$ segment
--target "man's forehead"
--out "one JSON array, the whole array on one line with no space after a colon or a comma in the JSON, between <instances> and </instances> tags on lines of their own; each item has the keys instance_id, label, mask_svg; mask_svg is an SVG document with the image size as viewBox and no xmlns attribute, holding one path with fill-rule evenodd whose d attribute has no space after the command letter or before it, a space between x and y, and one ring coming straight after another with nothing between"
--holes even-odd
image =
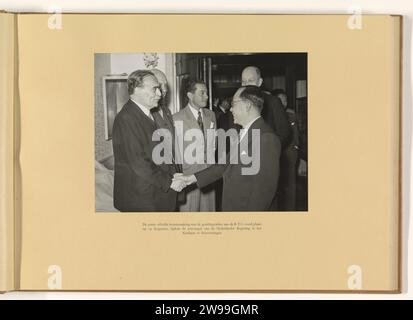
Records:
<instances>
[{"instance_id":1,"label":"man's forehead","mask_svg":"<svg viewBox=\"0 0 413 320\"><path fill-rule=\"evenodd\" d=\"M155 75L157 81L161 84L165 84L167 83L167 79L163 76L159 76Z\"/></svg>"},{"instance_id":2,"label":"man's forehead","mask_svg":"<svg viewBox=\"0 0 413 320\"><path fill-rule=\"evenodd\" d=\"M162 81L166 81L167 80L165 74L161 71L157 69L155 69L151 70L151 71L160 82Z\"/></svg>"},{"instance_id":3,"label":"man's forehead","mask_svg":"<svg viewBox=\"0 0 413 320\"><path fill-rule=\"evenodd\" d=\"M143 83L148 85L152 85L156 86L160 84L159 83L155 76L151 75L148 75L143 78Z\"/></svg>"},{"instance_id":4,"label":"man's forehead","mask_svg":"<svg viewBox=\"0 0 413 320\"><path fill-rule=\"evenodd\" d=\"M256 70L255 70L251 68L252 69L245 69L242 73L242 78L257 78L258 74L257 74Z\"/></svg>"}]
</instances>

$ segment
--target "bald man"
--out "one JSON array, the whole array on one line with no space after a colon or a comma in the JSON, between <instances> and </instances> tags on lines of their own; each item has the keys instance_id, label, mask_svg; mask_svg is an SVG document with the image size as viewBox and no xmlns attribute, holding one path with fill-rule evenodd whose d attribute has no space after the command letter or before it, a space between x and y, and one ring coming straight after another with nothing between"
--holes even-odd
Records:
<instances>
[{"instance_id":1,"label":"bald man","mask_svg":"<svg viewBox=\"0 0 413 320\"><path fill-rule=\"evenodd\" d=\"M161 98L158 103L158 107L153 109L152 112L155 121L159 128L163 128L168 130L171 132L171 136L174 137L175 133L175 130L173 122L172 114L167 105L168 84L167 79L164 73L158 69L152 69L151 71L155 76L158 81L161 93ZM171 142L173 147L172 150L174 150L174 138ZM178 171L181 172L182 170Z\"/></svg>"},{"instance_id":2,"label":"bald man","mask_svg":"<svg viewBox=\"0 0 413 320\"><path fill-rule=\"evenodd\" d=\"M291 129L287 114L279 98L272 95L264 91L264 106L262 112L262 116L265 122L272 128L279 138L281 142L282 148L288 146L291 138ZM241 77L243 86L251 85L261 87L263 82L261 75L260 69L255 66L249 66L243 69Z\"/></svg>"},{"instance_id":3,"label":"bald man","mask_svg":"<svg viewBox=\"0 0 413 320\"><path fill-rule=\"evenodd\" d=\"M155 76L158 81L160 88L161 94L161 98L158 104L158 107L153 109L152 112L155 121L160 128L164 128L170 130L172 138L175 134L175 127L174 127L172 114L167 105L167 95L169 91L167 79L165 74L161 70L157 69L152 69L151 71ZM172 142L173 146L174 151L174 138ZM181 172L182 170L178 171Z\"/></svg>"},{"instance_id":4,"label":"bald man","mask_svg":"<svg viewBox=\"0 0 413 320\"><path fill-rule=\"evenodd\" d=\"M182 185L173 182L172 178L176 172L175 168L171 165L166 163L158 164L154 162L152 156L155 145L152 141L153 134L157 128L150 111L157 107L161 96L157 79L149 70L136 70L129 75L127 82L130 98L114 119L112 140L114 156L114 207L123 212L139 212L176 211L177 193L182 190Z\"/></svg>"}]
</instances>

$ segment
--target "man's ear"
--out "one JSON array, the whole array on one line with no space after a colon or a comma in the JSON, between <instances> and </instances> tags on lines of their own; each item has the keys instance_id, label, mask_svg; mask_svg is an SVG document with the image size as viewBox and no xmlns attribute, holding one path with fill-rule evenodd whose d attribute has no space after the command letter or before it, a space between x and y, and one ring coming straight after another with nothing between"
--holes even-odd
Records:
<instances>
[{"instance_id":1,"label":"man's ear","mask_svg":"<svg viewBox=\"0 0 413 320\"><path fill-rule=\"evenodd\" d=\"M190 100L192 100L193 96L194 95L190 92L187 92L187 98Z\"/></svg>"},{"instance_id":2,"label":"man's ear","mask_svg":"<svg viewBox=\"0 0 413 320\"><path fill-rule=\"evenodd\" d=\"M258 82L258 87L262 87L261 86L263 82L263 80L261 77Z\"/></svg>"},{"instance_id":3,"label":"man's ear","mask_svg":"<svg viewBox=\"0 0 413 320\"><path fill-rule=\"evenodd\" d=\"M250 101L247 101L247 103L245 107L246 111L249 113L251 111L252 107L252 105Z\"/></svg>"}]
</instances>

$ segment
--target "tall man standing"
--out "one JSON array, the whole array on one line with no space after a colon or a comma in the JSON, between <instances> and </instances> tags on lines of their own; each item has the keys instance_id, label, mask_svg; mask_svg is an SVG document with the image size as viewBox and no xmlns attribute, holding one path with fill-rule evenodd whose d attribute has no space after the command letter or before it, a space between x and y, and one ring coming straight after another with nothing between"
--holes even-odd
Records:
<instances>
[{"instance_id":1,"label":"tall man standing","mask_svg":"<svg viewBox=\"0 0 413 320\"><path fill-rule=\"evenodd\" d=\"M182 173L182 165L176 161L175 148L175 131L172 114L168 107L167 103L168 93L169 92L168 83L166 76L161 70L157 69L152 69L151 71L155 76L158 81L161 94L161 98L158 103L158 107L151 109L151 113L158 128L160 129L164 129L171 133L170 136L166 135L162 138L170 139L164 142L172 146L171 150L171 154L166 156L168 163L173 163L175 167L175 171L178 173ZM178 195L177 201L180 203L185 200L185 191L181 191ZM165 152L169 151L165 148Z\"/></svg>"},{"instance_id":2,"label":"tall man standing","mask_svg":"<svg viewBox=\"0 0 413 320\"><path fill-rule=\"evenodd\" d=\"M173 117L167 105L168 83L165 74L161 71L157 69L152 69L151 71L155 76L159 83L161 94L161 99L159 100L158 107L151 109L151 113L158 127L159 128L168 130L171 134L170 137L172 138L171 141L167 141L172 147L172 152L174 153L175 150L175 130L173 121ZM175 155L173 154L171 156L171 160L175 165L177 172L182 172L182 165L175 163L175 161Z\"/></svg>"},{"instance_id":3,"label":"tall man standing","mask_svg":"<svg viewBox=\"0 0 413 320\"><path fill-rule=\"evenodd\" d=\"M207 153L212 153L214 157L215 143L214 139L207 139L207 129L216 129L216 120L214 112L206 108L208 100L207 88L204 82L199 80L189 80L186 87L186 93L188 100L187 106L173 115L173 117L176 129L180 126L183 130L176 130L177 136L179 142L183 144L178 146L183 156L182 165L184 174L191 175L208 167ZM205 211L215 211L215 189L210 187L200 189L195 185L186 189L186 201L180 207L180 211L186 212ZM195 151L203 153L195 156L202 161L190 162L188 151L194 143L201 143ZM192 132L202 138L197 140L194 142L183 138Z\"/></svg>"},{"instance_id":4,"label":"tall man standing","mask_svg":"<svg viewBox=\"0 0 413 320\"><path fill-rule=\"evenodd\" d=\"M150 110L157 107L161 96L159 84L155 76L150 71L138 70L131 73L127 80L130 98L116 117L114 122L112 139L115 163L114 178L114 207L121 211L141 212L166 211L174 211L176 206L176 191L180 191L184 185L171 181L176 170L172 164L156 164L152 159L152 150L159 143L151 138L157 128Z\"/></svg>"},{"instance_id":5,"label":"tall man standing","mask_svg":"<svg viewBox=\"0 0 413 320\"><path fill-rule=\"evenodd\" d=\"M281 142L282 148L286 147L289 143L291 138L291 130L289 121L285 110L279 98L272 95L263 91L264 97L264 104L262 112L262 117L267 124L272 128L279 138ZM251 85L261 87L263 80L261 74L260 69L254 66L248 66L242 71L241 78L243 86Z\"/></svg>"}]
</instances>

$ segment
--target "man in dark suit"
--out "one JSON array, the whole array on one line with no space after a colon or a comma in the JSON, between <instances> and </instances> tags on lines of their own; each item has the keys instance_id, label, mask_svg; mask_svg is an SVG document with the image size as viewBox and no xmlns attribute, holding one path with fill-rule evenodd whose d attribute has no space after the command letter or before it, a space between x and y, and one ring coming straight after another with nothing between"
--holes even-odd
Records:
<instances>
[{"instance_id":1,"label":"man in dark suit","mask_svg":"<svg viewBox=\"0 0 413 320\"><path fill-rule=\"evenodd\" d=\"M292 138L290 143L283 151L281 158L281 165L283 169L280 176L280 186L279 190L281 202L278 205L279 209L285 211L296 211L296 200L297 168L297 163L299 152L299 134L297 117L295 111L288 107L288 102L286 93L282 90L278 90L272 93L281 100L282 104L285 109L288 116L292 132Z\"/></svg>"},{"instance_id":2,"label":"man in dark suit","mask_svg":"<svg viewBox=\"0 0 413 320\"><path fill-rule=\"evenodd\" d=\"M279 98L272 95L268 92L264 92L264 104L262 116L266 123L272 128L279 138L281 142L281 157L287 147L291 144L292 132L288 116ZM241 79L242 77L242 85L253 85L258 87L262 87L263 81L261 74L260 69L255 66L247 66L242 72ZM278 194L274 200L271 207L274 212L280 209L279 203L283 202L283 194ZM284 172L285 170L283 163L281 161L280 168L280 172ZM280 181L279 190L285 187L280 185L284 182Z\"/></svg>"},{"instance_id":3,"label":"man in dark suit","mask_svg":"<svg viewBox=\"0 0 413 320\"><path fill-rule=\"evenodd\" d=\"M255 86L247 86L239 89L233 98L231 111L234 116L234 122L244 127L240 133L239 153L235 154L236 158L234 162L234 154L230 153L227 158L226 164L220 165L215 165L189 176L176 177L176 180L183 180L187 185L195 183L201 188L223 177L223 196L222 211L268 211L276 193L279 174L279 162L281 147L279 139L272 129L266 124L261 115L264 99L261 90ZM259 152L254 152L254 146L259 145ZM248 156L252 159L251 163L244 161ZM259 138L258 144L257 134Z\"/></svg>"},{"instance_id":4,"label":"man in dark suit","mask_svg":"<svg viewBox=\"0 0 413 320\"><path fill-rule=\"evenodd\" d=\"M274 96L267 92L263 91L264 95L264 104L262 112L262 117L268 125L272 128L279 138L281 142L282 149L289 145L292 134L288 117L284 108L279 98ZM241 75L242 84L243 86L250 85L261 87L263 82L259 68L253 66L249 66L244 68Z\"/></svg>"},{"instance_id":5,"label":"man in dark suit","mask_svg":"<svg viewBox=\"0 0 413 320\"><path fill-rule=\"evenodd\" d=\"M219 111L215 112L217 121L217 127L218 129L222 129L226 131L232 128L236 127L233 120L233 116L231 112L230 113L231 103L232 98L228 97L224 99L223 99L218 107Z\"/></svg>"},{"instance_id":6,"label":"man in dark suit","mask_svg":"<svg viewBox=\"0 0 413 320\"><path fill-rule=\"evenodd\" d=\"M171 134L170 136L171 140L165 142L171 144L172 148L171 160L174 164L177 172L182 172L182 165L175 163L175 153L174 155L175 147L175 129L173 121L173 116L167 105L168 85L167 79L164 73L158 69L152 69L151 71L155 76L160 86L161 95L161 99L159 100L158 107L151 109L151 113L158 127L159 128L168 130Z\"/></svg>"},{"instance_id":7,"label":"man in dark suit","mask_svg":"<svg viewBox=\"0 0 413 320\"><path fill-rule=\"evenodd\" d=\"M152 157L152 151L158 143L153 136L158 127L155 122L150 110L157 107L161 96L159 84L156 78L150 71L138 70L131 73L128 79L128 89L130 98L116 117L114 122L112 139L115 163L114 175L114 207L121 211L141 212L164 211L174 211L176 206L176 191L182 190L183 184L171 181L176 171L172 163L155 163Z\"/></svg>"}]
</instances>

